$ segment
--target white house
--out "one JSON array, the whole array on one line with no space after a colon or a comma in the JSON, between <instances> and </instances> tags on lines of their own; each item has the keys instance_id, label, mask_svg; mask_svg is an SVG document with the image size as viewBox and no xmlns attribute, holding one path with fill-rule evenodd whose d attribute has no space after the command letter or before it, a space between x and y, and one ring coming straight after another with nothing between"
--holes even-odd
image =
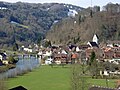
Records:
<instances>
[{"instance_id":1,"label":"white house","mask_svg":"<svg viewBox=\"0 0 120 90\"><path fill-rule=\"evenodd\" d=\"M46 51L44 55L43 53L44 58L46 56L51 56L52 55L52 51Z\"/></svg>"},{"instance_id":2,"label":"white house","mask_svg":"<svg viewBox=\"0 0 120 90\"><path fill-rule=\"evenodd\" d=\"M32 52L34 50L27 48L22 49L27 52Z\"/></svg>"},{"instance_id":3,"label":"white house","mask_svg":"<svg viewBox=\"0 0 120 90\"><path fill-rule=\"evenodd\" d=\"M7 60L2 60L3 65L4 64L8 64L10 62Z\"/></svg>"},{"instance_id":4,"label":"white house","mask_svg":"<svg viewBox=\"0 0 120 90\"><path fill-rule=\"evenodd\" d=\"M107 44L107 47L113 47L113 44Z\"/></svg>"},{"instance_id":5,"label":"white house","mask_svg":"<svg viewBox=\"0 0 120 90\"><path fill-rule=\"evenodd\" d=\"M46 60L45 61L46 66L47 65L52 64L53 59L51 57L49 58Z\"/></svg>"},{"instance_id":6,"label":"white house","mask_svg":"<svg viewBox=\"0 0 120 90\"><path fill-rule=\"evenodd\" d=\"M38 55L42 55L44 53L41 51L39 51Z\"/></svg>"},{"instance_id":7,"label":"white house","mask_svg":"<svg viewBox=\"0 0 120 90\"><path fill-rule=\"evenodd\" d=\"M6 53L0 53L0 60L3 62L1 63L8 64L8 60L6 59L7 55Z\"/></svg>"},{"instance_id":8,"label":"white house","mask_svg":"<svg viewBox=\"0 0 120 90\"><path fill-rule=\"evenodd\" d=\"M62 49L61 54L67 54L67 53L64 49L63 51Z\"/></svg>"},{"instance_id":9,"label":"white house","mask_svg":"<svg viewBox=\"0 0 120 90\"><path fill-rule=\"evenodd\" d=\"M80 50L78 46L76 48L76 52L79 52Z\"/></svg>"},{"instance_id":10,"label":"white house","mask_svg":"<svg viewBox=\"0 0 120 90\"><path fill-rule=\"evenodd\" d=\"M7 55L5 54L7 53L0 53L0 60L6 60Z\"/></svg>"}]
</instances>

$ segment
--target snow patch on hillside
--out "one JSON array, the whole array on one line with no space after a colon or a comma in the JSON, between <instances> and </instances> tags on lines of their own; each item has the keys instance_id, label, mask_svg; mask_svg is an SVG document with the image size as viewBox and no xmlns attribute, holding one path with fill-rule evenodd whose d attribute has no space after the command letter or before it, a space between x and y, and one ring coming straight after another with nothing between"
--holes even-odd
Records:
<instances>
[{"instance_id":1,"label":"snow patch on hillside","mask_svg":"<svg viewBox=\"0 0 120 90\"><path fill-rule=\"evenodd\" d=\"M0 7L0 10L6 10L8 8L4 7Z\"/></svg>"},{"instance_id":2,"label":"snow patch on hillside","mask_svg":"<svg viewBox=\"0 0 120 90\"><path fill-rule=\"evenodd\" d=\"M75 10L69 9L68 16L76 17L74 16L77 14L79 13Z\"/></svg>"},{"instance_id":3,"label":"snow patch on hillside","mask_svg":"<svg viewBox=\"0 0 120 90\"><path fill-rule=\"evenodd\" d=\"M50 8L47 8L48 11Z\"/></svg>"},{"instance_id":4,"label":"snow patch on hillside","mask_svg":"<svg viewBox=\"0 0 120 90\"><path fill-rule=\"evenodd\" d=\"M53 24L57 23L58 21L59 20L55 20Z\"/></svg>"}]
</instances>

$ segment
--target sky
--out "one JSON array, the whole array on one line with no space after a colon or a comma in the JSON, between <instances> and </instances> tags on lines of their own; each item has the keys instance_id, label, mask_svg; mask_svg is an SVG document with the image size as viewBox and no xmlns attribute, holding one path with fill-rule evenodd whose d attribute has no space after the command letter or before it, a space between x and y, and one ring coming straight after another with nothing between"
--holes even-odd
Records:
<instances>
[{"instance_id":1,"label":"sky","mask_svg":"<svg viewBox=\"0 0 120 90\"><path fill-rule=\"evenodd\" d=\"M54 3L52 2L57 3L62 3L71 4L86 8L90 6L91 6L91 0L0 0L1 1L10 2L14 3L15 2L21 1L22 2L35 3ZM99 5L97 6L101 6L101 7L106 5L106 4L111 2L115 4L117 3L120 4L120 0L92 0L92 6Z\"/></svg>"}]
</instances>

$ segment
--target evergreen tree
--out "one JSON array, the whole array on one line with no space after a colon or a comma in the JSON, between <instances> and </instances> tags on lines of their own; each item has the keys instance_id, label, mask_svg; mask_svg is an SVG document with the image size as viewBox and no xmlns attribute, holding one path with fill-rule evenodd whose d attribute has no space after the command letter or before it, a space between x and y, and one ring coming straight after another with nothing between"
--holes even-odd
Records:
<instances>
[{"instance_id":1,"label":"evergreen tree","mask_svg":"<svg viewBox=\"0 0 120 90\"><path fill-rule=\"evenodd\" d=\"M89 65L91 66L95 60L96 56L94 51L92 51L91 54L90 60L90 64Z\"/></svg>"},{"instance_id":2,"label":"evergreen tree","mask_svg":"<svg viewBox=\"0 0 120 90\"><path fill-rule=\"evenodd\" d=\"M14 43L13 47L13 51L17 51L19 48L17 43Z\"/></svg>"},{"instance_id":3,"label":"evergreen tree","mask_svg":"<svg viewBox=\"0 0 120 90\"><path fill-rule=\"evenodd\" d=\"M92 76L93 79L94 77L97 78L97 76L99 72L98 68L99 70L98 66L98 62L96 60L96 55L94 51L92 51L91 54L89 66L89 70Z\"/></svg>"}]
</instances>

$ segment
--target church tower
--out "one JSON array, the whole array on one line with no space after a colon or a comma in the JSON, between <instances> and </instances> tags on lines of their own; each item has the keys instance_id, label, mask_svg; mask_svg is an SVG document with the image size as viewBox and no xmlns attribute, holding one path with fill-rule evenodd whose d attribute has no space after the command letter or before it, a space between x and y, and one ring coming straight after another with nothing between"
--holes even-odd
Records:
<instances>
[{"instance_id":1,"label":"church tower","mask_svg":"<svg viewBox=\"0 0 120 90\"><path fill-rule=\"evenodd\" d=\"M98 36L95 34L94 33L93 40L92 41L97 43L98 45Z\"/></svg>"}]
</instances>

